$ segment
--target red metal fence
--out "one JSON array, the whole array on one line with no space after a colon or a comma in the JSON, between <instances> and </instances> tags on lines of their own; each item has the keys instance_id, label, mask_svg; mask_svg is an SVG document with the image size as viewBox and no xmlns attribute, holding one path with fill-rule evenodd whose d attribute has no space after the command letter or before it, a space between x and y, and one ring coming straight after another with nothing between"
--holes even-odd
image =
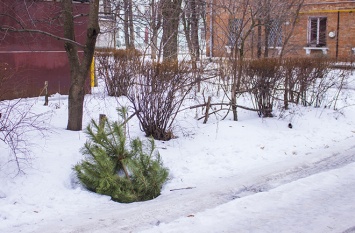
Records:
<instances>
[{"instance_id":1,"label":"red metal fence","mask_svg":"<svg viewBox=\"0 0 355 233\"><path fill-rule=\"evenodd\" d=\"M46 80L48 83L48 93L51 94L57 93L68 94L70 83L70 69L63 41L39 33L0 31L0 99L10 99L43 95L43 91ZM20 29L18 28L41 30L61 37L63 34L63 30L61 14L61 2L24 0L1 0L0 5L0 26L9 26L13 28ZM75 24L76 42L83 43L85 39L87 16L80 16L88 13L89 5L85 3L74 3L74 15L79 16L75 20ZM88 91L90 91L90 80L88 80Z\"/></svg>"}]
</instances>

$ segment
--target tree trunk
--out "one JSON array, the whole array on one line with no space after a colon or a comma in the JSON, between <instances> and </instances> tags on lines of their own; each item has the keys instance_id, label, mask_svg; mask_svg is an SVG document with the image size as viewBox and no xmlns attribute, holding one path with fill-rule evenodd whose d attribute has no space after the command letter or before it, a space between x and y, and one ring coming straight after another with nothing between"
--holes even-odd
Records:
<instances>
[{"instance_id":1,"label":"tree trunk","mask_svg":"<svg viewBox=\"0 0 355 233\"><path fill-rule=\"evenodd\" d=\"M84 87L85 83L85 78L86 77L81 74L71 74L71 84L69 92L68 122L67 129L70 130L81 130L82 128L83 110L83 105L85 93Z\"/></svg>"},{"instance_id":2,"label":"tree trunk","mask_svg":"<svg viewBox=\"0 0 355 233\"><path fill-rule=\"evenodd\" d=\"M189 52L191 56L192 60L194 60L194 56L190 34L191 31L190 22L186 15L189 13L187 12L185 12L182 14L182 22L184 30L185 37L188 47ZM185 11L187 10L188 11L188 9L185 9Z\"/></svg>"},{"instance_id":3,"label":"tree trunk","mask_svg":"<svg viewBox=\"0 0 355 233\"><path fill-rule=\"evenodd\" d=\"M198 35L198 26L199 16L197 8L198 8L198 3L197 5L196 0L190 0L191 16L191 39L193 51L193 58L194 56L195 60L199 60L200 52L199 42Z\"/></svg>"},{"instance_id":4,"label":"tree trunk","mask_svg":"<svg viewBox=\"0 0 355 233\"><path fill-rule=\"evenodd\" d=\"M182 0L162 0L162 5L163 27L163 34L162 38L163 48L163 60L177 60L178 56L178 34L179 18L181 11L181 6Z\"/></svg>"},{"instance_id":5,"label":"tree trunk","mask_svg":"<svg viewBox=\"0 0 355 233\"><path fill-rule=\"evenodd\" d=\"M131 44L130 42L129 29L129 0L125 0L123 1L124 7L123 5L124 11L124 28L125 40L125 44L126 48L129 48Z\"/></svg>"},{"instance_id":6,"label":"tree trunk","mask_svg":"<svg viewBox=\"0 0 355 233\"><path fill-rule=\"evenodd\" d=\"M68 120L67 129L77 131L82 129L83 110L83 106L85 93L85 89L84 89L86 77L88 76L95 49L96 38L100 31L98 21L99 0L90 0L90 9L86 36L86 41L84 49L84 53L82 59L80 60L77 47L73 43L65 42L64 45L68 58L70 66L71 84L69 92L68 109ZM72 0L63 0L64 37L75 42L74 24Z\"/></svg>"},{"instance_id":7,"label":"tree trunk","mask_svg":"<svg viewBox=\"0 0 355 233\"><path fill-rule=\"evenodd\" d=\"M157 38L158 33L158 29L155 28L155 26L152 30L153 36L152 35L151 48L151 57L152 59L156 59L157 53L158 37Z\"/></svg>"},{"instance_id":8,"label":"tree trunk","mask_svg":"<svg viewBox=\"0 0 355 233\"><path fill-rule=\"evenodd\" d=\"M150 11L151 9L150 18L150 26L152 34L150 43L151 51L151 59L156 59L157 45L157 27L156 23L157 15L157 10L155 0L151 0L151 6Z\"/></svg>"},{"instance_id":9,"label":"tree trunk","mask_svg":"<svg viewBox=\"0 0 355 233\"><path fill-rule=\"evenodd\" d=\"M155 0L151 0L150 5L151 9L150 7L151 12L150 15L150 20L149 22L151 30L150 44L151 50L151 57L154 61L157 57L158 43L158 32L161 26L161 22L162 18L161 13L160 15L161 10L158 4Z\"/></svg>"},{"instance_id":10,"label":"tree trunk","mask_svg":"<svg viewBox=\"0 0 355 233\"><path fill-rule=\"evenodd\" d=\"M258 18L257 34L257 58L261 58L262 50L262 44L261 39L262 41L262 35L261 20L259 19Z\"/></svg>"},{"instance_id":11,"label":"tree trunk","mask_svg":"<svg viewBox=\"0 0 355 233\"><path fill-rule=\"evenodd\" d=\"M134 49L135 47L135 37L133 21L133 5L132 0L128 0L128 16L129 22L128 20L129 28L130 43L129 46L130 49Z\"/></svg>"},{"instance_id":12,"label":"tree trunk","mask_svg":"<svg viewBox=\"0 0 355 233\"><path fill-rule=\"evenodd\" d=\"M266 20L264 33L264 58L270 57L269 56L269 42L270 28L270 24L269 26L270 21L268 20Z\"/></svg>"},{"instance_id":13,"label":"tree trunk","mask_svg":"<svg viewBox=\"0 0 355 233\"><path fill-rule=\"evenodd\" d=\"M183 14L182 15L182 19L184 28L184 32L188 47L191 58L193 62L199 61L200 51L198 35L198 23L200 14L197 12L199 12L199 8L198 3L194 0L187 0L186 4L186 8Z\"/></svg>"},{"instance_id":14,"label":"tree trunk","mask_svg":"<svg viewBox=\"0 0 355 233\"><path fill-rule=\"evenodd\" d=\"M269 39L271 26L270 9L270 2L271 1L267 0L265 2L265 8L266 16L264 20L264 55L265 58L269 57Z\"/></svg>"}]
</instances>

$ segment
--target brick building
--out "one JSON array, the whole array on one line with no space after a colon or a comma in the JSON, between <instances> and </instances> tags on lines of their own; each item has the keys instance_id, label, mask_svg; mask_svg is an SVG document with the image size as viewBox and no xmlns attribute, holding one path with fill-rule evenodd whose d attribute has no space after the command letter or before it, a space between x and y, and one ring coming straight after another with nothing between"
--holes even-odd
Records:
<instances>
[{"instance_id":1,"label":"brick building","mask_svg":"<svg viewBox=\"0 0 355 233\"><path fill-rule=\"evenodd\" d=\"M230 55L232 50L238 50L243 49L243 54L247 57L254 58L264 56L270 57L274 56L278 56L282 53L283 56L325 56L340 59L347 59L355 56L355 1L341 0L325 0L321 1L311 0L305 0L303 4L298 8L297 1L293 1L292 5L286 5L288 1L258 0L250 1L249 5L245 5L243 0L236 1L231 5L231 1L223 0L210 0L207 12L207 23L208 27L206 37L207 43L207 56L217 57ZM268 1L268 5L263 4Z\"/></svg>"},{"instance_id":2,"label":"brick building","mask_svg":"<svg viewBox=\"0 0 355 233\"><path fill-rule=\"evenodd\" d=\"M295 29L295 35L292 41L290 41L290 45L298 45L298 50L293 52L299 55L326 55L332 58L347 58L355 54L355 1L337 0L326 0L320 1L310 0L306 0L300 12L299 20Z\"/></svg>"}]
</instances>

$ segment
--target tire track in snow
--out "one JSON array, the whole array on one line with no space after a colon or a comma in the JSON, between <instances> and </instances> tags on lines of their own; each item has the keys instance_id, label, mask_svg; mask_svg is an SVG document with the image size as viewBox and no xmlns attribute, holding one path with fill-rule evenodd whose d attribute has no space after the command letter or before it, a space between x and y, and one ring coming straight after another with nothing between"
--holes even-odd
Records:
<instances>
[{"instance_id":1,"label":"tire track in snow","mask_svg":"<svg viewBox=\"0 0 355 233\"><path fill-rule=\"evenodd\" d=\"M353 227L352 227L348 229L341 233L354 233L355 231L355 226Z\"/></svg>"},{"instance_id":2,"label":"tire track in snow","mask_svg":"<svg viewBox=\"0 0 355 233\"><path fill-rule=\"evenodd\" d=\"M234 198L238 198L249 195L250 192L255 193L260 192L267 191L285 184L319 173L339 168L351 163L355 162L355 151L348 153L337 153L310 164L305 164L301 166L292 168L292 169L278 173L270 175L258 182L248 186L246 186L238 191L234 194ZM350 151L355 149L355 146L354 146L345 151Z\"/></svg>"},{"instance_id":3,"label":"tire track in snow","mask_svg":"<svg viewBox=\"0 0 355 233\"><path fill-rule=\"evenodd\" d=\"M348 164L355 162L355 146L350 148L342 153L337 153L312 163L302 164L280 172L267 173L262 168L258 168L256 172L236 176L211 180L207 184L202 184L192 189L185 189L167 192L155 199L150 201L125 205L114 205L109 208L105 207L105 212L98 210L88 209L87 213L82 213L74 219L69 218L62 218L61 220L48 222L39 226L37 232L84 233L88 232L92 233L107 232L138 232L142 230L151 228L152 226L170 222L178 218L195 214L228 202L236 198L242 198L260 192L267 191L288 183L319 173L342 167ZM272 168L273 164L266 167ZM349 229L351 233L353 229Z\"/></svg>"}]
</instances>

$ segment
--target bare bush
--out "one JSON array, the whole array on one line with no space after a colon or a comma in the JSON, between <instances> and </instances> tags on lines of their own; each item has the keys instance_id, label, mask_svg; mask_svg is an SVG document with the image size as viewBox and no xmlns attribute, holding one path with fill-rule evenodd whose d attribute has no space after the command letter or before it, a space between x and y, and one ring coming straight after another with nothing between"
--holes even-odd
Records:
<instances>
[{"instance_id":1,"label":"bare bush","mask_svg":"<svg viewBox=\"0 0 355 233\"><path fill-rule=\"evenodd\" d=\"M38 133L43 134L48 128L45 123L48 116L47 114L35 114L32 110L33 104L29 103L24 99L18 99L16 100L4 100L0 101L0 141L4 142L10 149L10 162L15 162L17 168L17 172L19 173L23 172L23 165L29 162L31 150L29 146L33 143L30 138L33 133ZM0 93L6 93L5 84L10 81L15 74L14 70L6 64L0 64Z\"/></svg>"},{"instance_id":2,"label":"bare bush","mask_svg":"<svg viewBox=\"0 0 355 233\"><path fill-rule=\"evenodd\" d=\"M140 123L141 128L147 136L151 136L158 140L169 140L174 137L172 130L172 125L184 99L191 90L194 84L194 81L191 75L190 66L183 62L178 64L175 62L153 63L147 63L140 65L140 71L134 79L134 84L130 90L128 97L132 103Z\"/></svg>"},{"instance_id":3,"label":"bare bush","mask_svg":"<svg viewBox=\"0 0 355 233\"><path fill-rule=\"evenodd\" d=\"M0 101L0 141L2 141L9 147L10 151L10 162L15 162L17 168L17 172L19 173L23 172L23 166L29 163L31 156L31 145L34 143L31 139L34 133L44 135L44 132L48 130L47 124L46 123L48 116L46 113L40 114L36 114L32 112L33 105L21 99L16 100L8 101Z\"/></svg>"},{"instance_id":4,"label":"bare bush","mask_svg":"<svg viewBox=\"0 0 355 233\"><path fill-rule=\"evenodd\" d=\"M245 80L248 82L250 91L249 92L253 97L255 101L258 111L258 115L264 117L273 117L272 111L273 111L274 100L278 94L277 91L279 88L281 81L283 77L282 72L280 68L280 64L278 59L272 58L265 58L261 59L249 61L247 66L244 72L246 76Z\"/></svg>"},{"instance_id":5,"label":"bare bush","mask_svg":"<svg viewBox=\"0 0 355 233\"><path fill-rule=\"evenodd\" d=\"M285 76L284 89L285 87L284 98L285 108L287 108L289 102L300 104L307 106L312 106L319 107L323 99L325 94L331 87L335 86L337 77L330 75L334 61L324 58L300 58L294 59L290 58L284 60L283 65L284 72Z\"/></svg>"},{"instance_id":6,"label":"bare bush","mask_svg":"<svg viewBox=\"0 0 355 233\"><path fill-rule=\"evenodd\" d=\"M259 116L266 117L273 117L272 111L275 105L275 101L283 101L285 109L288 109L289 103L300 104L304 106L310 106L319 107L322 105L330 107L334 101L334 106L347 77L350 72L348 69L342 68L333 60L322 57L317 58L288 58L281 60L278 58L266 58L251 60L245 60L243 64L239 64L240 69L235 69L235 64L239 61L228 60L218 63L219 79L219 86L224 92L230 103L223 102L219 104L237 108L241 108L252 111L257 111ZM254 107L241 106L232 100L234 96L236 101L242 94L249 93L253 100ZM335 95L330 97L329 90L335 88ZM239 77L236 83L234 77ZM217 103L211 103L212 106Z\"/></svg>"},{"instance_id":7,"label":"bare bush","mask_svg":"<svg viewBox=\"0 0 355 233\"><path fill-rule=\"evenodd\" d=\"M134 69L139 65L135 66L135 64L140 64L140 53L136 50L123 50L107 49L97 51L95 56L97 63L97 71L99 76L105 80L106 90L109 96L117 96L115 97L123 96L127 96L128 87L132 84L132 77L138 72Z\"/></svg>"}]
</instances>

